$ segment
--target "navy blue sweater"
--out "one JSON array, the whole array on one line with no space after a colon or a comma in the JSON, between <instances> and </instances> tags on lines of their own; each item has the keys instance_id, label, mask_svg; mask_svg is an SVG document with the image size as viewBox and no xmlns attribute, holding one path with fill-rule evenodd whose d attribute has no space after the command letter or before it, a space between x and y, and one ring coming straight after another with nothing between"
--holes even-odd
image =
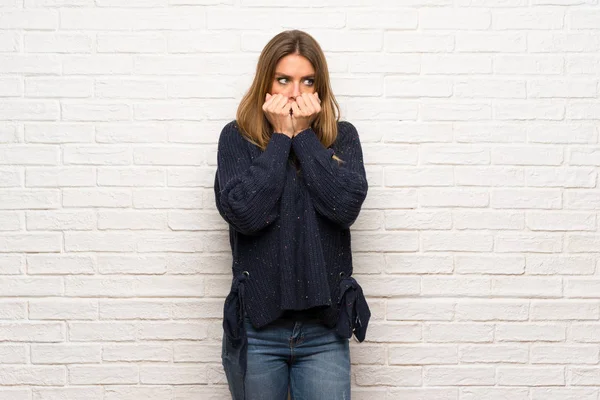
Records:
<instances>
[{"instance_id":1,"label":"navy blue sweater","mask_svg":"<svg viewBox=\"0 0 600 400\"><path fill-rule=\"evenodd\" d=\"M229 236L233 258L232 271L234 277L231 290L225 303L224 328L232 340L243 336L243 314L247 315L255 328L260 328L280 317L284 310L296 310L317 309L324 324L331 327L336 326L341 335L348 337L355 333L359 340L363 341L370 313L360 287L352 276L352 265L350 227L358 216L368 190L359 135L351 122L338 122L338 136L331 148L325 148L311 128L304 130L292 139L281 133L273 133L264 151L244 138L233 120L223 128L219 138L217 160L218 164L214 185L216 205L220 215L229 223ZM340 164L332 157L333 153L344 161ZM299 169L295 167L294 158L299 162Z\"/></svg>"}]
</instances>

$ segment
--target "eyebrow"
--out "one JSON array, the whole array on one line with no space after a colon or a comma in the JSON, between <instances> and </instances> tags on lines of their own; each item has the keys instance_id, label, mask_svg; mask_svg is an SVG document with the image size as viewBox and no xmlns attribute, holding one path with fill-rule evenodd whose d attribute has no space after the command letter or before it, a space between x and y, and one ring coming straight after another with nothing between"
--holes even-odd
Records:
<instances>
[{"instance_id":1,"label":"eyebrow","mask_svg":"<svg viewBox=\"0 0 600 400\"><path fill-rule=\"evenodd\" d=\"M287 78L291 78L291 76L281 73L276 72L276 75L280 77ZM315 76L315 74L310 75L306 76L305 76L300 79L310 78L314 78Z\"/></svg>"}]
</instances>

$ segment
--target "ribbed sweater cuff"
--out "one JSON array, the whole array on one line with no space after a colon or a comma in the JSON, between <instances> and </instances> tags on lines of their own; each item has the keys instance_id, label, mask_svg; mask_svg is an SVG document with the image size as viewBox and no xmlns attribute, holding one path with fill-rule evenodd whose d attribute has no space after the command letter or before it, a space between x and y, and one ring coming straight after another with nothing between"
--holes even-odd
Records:
<instances>
[{"instance_id":1,"label":"ribbed sweater cuff","mask_svg":"<svg viewBox=\"0 0 600 400\"><path fill-rule=\"evenodd\" d=\"M295 136L292 141L292 146L295 152L301 160L305 157L315 158L316 157L326 157L330 158L333 154L333 150L325 148L319 140L316 134L311 128L307 128L306 130L302 131Z\"/></svg>"}]
</instances>

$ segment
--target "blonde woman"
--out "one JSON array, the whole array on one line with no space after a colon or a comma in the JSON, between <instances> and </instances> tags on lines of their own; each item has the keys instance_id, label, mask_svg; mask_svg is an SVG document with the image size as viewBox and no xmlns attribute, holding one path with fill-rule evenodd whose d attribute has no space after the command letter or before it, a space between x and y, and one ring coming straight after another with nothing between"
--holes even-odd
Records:
<instances>
[{"instance_id":1,"label":"blonde woman","mask_svg":"<svg viewBox=\"0 0 600 400\"><path fill-rule=\"evenodd\" d=\"M233 260L231 290L224 305L222 361L233 400L285 400L290 393L292 399L315 400L335 400L350 399L350 368L349 339L354 334L359 341L364 341L370 312L360 286L352 276L350 228L358 216L368 190L359 135L352 123L339 121L339 107L332 93L327 64L322 50L314 38L305 32L294 30L282 32L273 37L261 52L253 82L240 103L235 120L225 125L219 137L217 169L214 186L216 205L220 214L228 222Z\"/></svg>"}]
</instances>

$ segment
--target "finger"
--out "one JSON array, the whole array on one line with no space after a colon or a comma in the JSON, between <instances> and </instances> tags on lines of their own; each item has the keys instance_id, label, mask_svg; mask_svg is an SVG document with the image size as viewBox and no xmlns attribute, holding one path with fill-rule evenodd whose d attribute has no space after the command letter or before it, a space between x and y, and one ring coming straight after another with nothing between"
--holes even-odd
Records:
<instances>
[{"instance_id":1,"label":"finger","mask_svg":"<svg viewBox=\"0 0 600 400\"><path fill-rule=\"evenodd\" d=\"M286 108L286 107L288 103L288 97L283 95L281 95L281 96L278 100L278 101L275 105L276 111L279 112L283 113L284 109L287 111L288 109L289 111L289 107Z\"/></svg>"},{"instance_id":2,"label":"finger","mask_svg":"<svg viewBox=\"0 0 600 400\"><path fill-rule=\"evenodd\" d=\"M316 95L312 95L310 94L307 96L313 108L314 112L319 112L320 110L320 101Z\"/></svg>"},{"instance_id":3,"label":"finger","mask_svg":"<svg viewBox=\"0 0 600 400\"><path fill-rule=\"evenodd\" d=\"M297 97L296 100L297 103L300 110L303 114L307 114L308 109L307 111L308 106L307 106L303 93L303 95Z\"/></svg>"},{"instance_id":4,"label":"finger","mask_svg":"<svg viewBox=\"0 0 600 400\"><path fill-rule=\"evenodd\" d=\"M297 117L302 114L300 110L297 102L295 101L296 102L292 102L291 105L292 110L293 118Z\"/></svg>"},{"instance_id":5,"label":"finger","mask_svg":"<svg viewBox=\"0 0 600 400\"><path fill-rule=\"evenodd\" d=\"M263 110L267 111L269 107L270 107L276 96L270 95L272 94L267 93L265 102L263 105Z\"/></svg>"},{"instance_id":6,"label":"finger","mask_svg":"<svg viewBox=\"0 0 600 400\"><path fill-rule=\"evenodd\" d=\"M281 105L280 105L282 101L283 97L281 94L276 94L271 98L271 102L269 106L269 111L273 113L279 112Z\"/></svg>"},{"instance_id":7,"label":"finger","mask_svg":"<svg viewBox=\"0 0 600 400\"><path fill-rule=\"evenodd\" d=\"M303 96L303 99L305 103L305 107L304 109L305 115L311 115L316 113L317 112L318 104L314 103L313 95L309 93L305 93Z\"/></svg>"}]
</instances>

